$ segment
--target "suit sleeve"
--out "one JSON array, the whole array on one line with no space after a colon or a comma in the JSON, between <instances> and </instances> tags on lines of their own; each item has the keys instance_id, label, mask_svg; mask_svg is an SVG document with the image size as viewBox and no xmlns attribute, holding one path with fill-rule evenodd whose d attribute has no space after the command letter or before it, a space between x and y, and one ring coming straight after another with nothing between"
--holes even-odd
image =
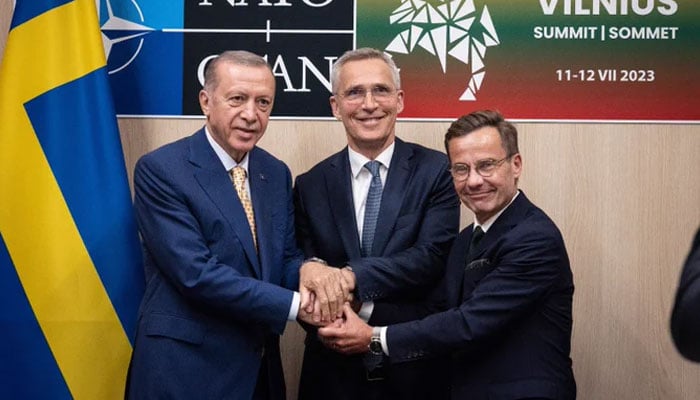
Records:
<instances>
[{"instance_id":1,"label":"suit sleeve","mask_svg":"<svg viewBox=\"0 0 700 400\"><path fill-rule=\"evenodd\" d=\"M437 283L444 273L444 263L451 244L458 231L460 207L447 166L446 157L442 162L424 166L439 172L430 184L419 190L430 190L429 200L425 207L414 244L412 246L385 257L370 257L351 260L347 263L352 267L357 279L357 293L361 301L374 301L409 294L418 290L427 288Z\"/></svg>"},{"instance_id":2,"label":"suit sleeve","mask_svg":"<svg viewBox=\"0 0 700 400\"><path fill-rule=\"evenodd\" d=\"M304 206L299 181L299 177L297 177L293 190L294 202L294 211L296 239L297 243L304 255L306 256L319 254L312 239L312 234L308 214Z\"/></svg>"},{"instance_id":3,"label":"suit sleeve","mask_svg":"<svg viewBox=\"0 0 700 400\"><path fill-rule=\"evenodd\" d=\"M193 213L193 199L185 195L182 185L177 183L165 163L157 163L151 158L142 158L137 164L134 176L135 208L144 246L159 271L177 289L180 294L195 304L217 310L238 321L266 325L274 332L282 334L285 326L293 294L290 290L262 281L241 273L249 267L241 250L232 263L224 265L205 240L203 230L217 228L202 226Z\"/></svg>"},{"instance_id":4,"label":"suit sleeve","mask_svg":"<svg viewBox=\"0 0 700 400\"><path fill-rule=\"evenodd\" d=\"M680 353L689 360L700 362L700 230L699 228L683 268L677 292L671 320L671 331L674 342Z\"/></svg>"},{"instance_id":5,"label":"suit sleeve","mask_svg":"<svg viewBox=\"0 0 700 400\"><path fill-rule=\"evenodd\" d=\"M284 246L284 268L283 273L282 286L291 290L298 290L299 286L299 269L303 259L303 255L297 244L295 233L295 214L292 187L291 172L285 167L287 189L284 191L287 195L286 205L287 219L288 223L286 227Z\"/></svg>"},{"instance_id":6,"label":"suit sleeve","mask_svg":"<svg viewBox=\"0 0 700 400\"><path fill-rule=\"evenodd\" d=\"M503 250L496 262L495 268L481 279L470 296L464 299L460 306L428 317L421 320L389 326L387 332L388 348L392 362L401 362L458 353L468 353L485 348L489 343L510 330L520 321L536 312L544 312L549 320L567 320L566 301L560 310L555 307L543 309L544 297L556 295L557 284L563 280L563 274L568 273L568 257L562 240L557 231L539 229L535 225L528 235L520 235L502 244ZM461 276L450 276L449 279L461 280Z\"/></svg>"},{"instance_id":7,"label":"suit sleeve","mask_svg":"<svg viewBox=\"0 0 700 400\"><path fill-rule=\"evenodd\" d=\"M371 315L367 323L372 326L396 324L426 317L432 314L444 311L446 307L445 297L436 292L443 287L437 284L434 291L425 298L415 301L411 300L398 302L394 301L379 301L374 303L374 307Z\"/></svg>"}]
</instances>

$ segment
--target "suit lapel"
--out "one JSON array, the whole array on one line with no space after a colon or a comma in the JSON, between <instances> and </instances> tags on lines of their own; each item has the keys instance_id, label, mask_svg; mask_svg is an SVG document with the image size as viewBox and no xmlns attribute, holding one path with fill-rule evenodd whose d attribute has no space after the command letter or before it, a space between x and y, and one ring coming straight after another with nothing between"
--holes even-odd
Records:
<instances>
[{"instance_id":1,"label":"suit lapel","mask_svg":"<svg viewBox=\"0 0 700 400\"><path fill-rule=\"evenodd\" d=\"M522 191L520 193L510 206L504 211L490 228L476 247L474 253L470 258L475 259L483 255L486 249L490 248L498 239L504 235L516 225L524 218L531 204ZM467 262L472 261L467 259Z\"/></svg>"},{"instance_id":2,"label":"suit lapel","mask_svg":"<svg viewBox=\"0 0 700 400\"><path fill-rule=\"evenodd\" d=\"M227 172L209 144L203 129L194 135L190 150L190 162L196 166L194 174L202 189L221 212L224 217L229 223L233 231L239 239L256 275L260 278L260 266L247 219L234 187Z\"/></svg>"},{"instance_id":3,"label":"suit lapel","mask_svg":"<svg viewBox=\"0 0 700 400\"><path fill-rule=\"evenodd\" d=\"M472 234L470 233L466 239L466 245L464 255L465 259L462 265L464 266L464 277L462 281L462 294L460 298L471 293L474 288L474 281L476 277L480 277L492 270L495 266L491 264L492 260L488 259L487 252L499 239L525 218L525 216L532 205L521 190L519 195L507 209L503 212L489 229L475 248L473 253L467 255L468 244L471 240ZM468 227L468 229L473 229L473 224Z\"/></svg>"},{"instance_id":4,"label":"suit lapel","mask_svg":"<svg viewBox=\"0 0 700 400\"><path fill-rule=\"evenodd\" d=\"M264 168L256 154L258 148L254 148L249 154L249 175L248 177L256 224L257 234L258 251L260 262L258 265L258 270L263 281L268 281L270 276L270 272L269 268L262 268L263 265L268 265L270 258L273 234L272 230L274 226L272 219L271 198L268 194L268 179L264 172Z\"/></svg>"},{"instance_id":5,"label":"suit lapel","mask_svg":"<svg viewBox=\"0 0 700 400\"><path fill-rule=\"evenodd\" d=\"M331 161L331 167L324 172L327 195L330 202L330 207L344 248L349 259L357 258L361 257L360 248L360 243L357 230L352 192L351 173L347 148L334 155Z\"/></svg>"},{"instance_id":6,"label":"suit lapel","mask_svg":"<svg viewBox=\"0 0 700 400\"><path fill-rule=\"evenodd\" d=\"M456 278L447 280L455 283L447 283L452 290L448 290L448 301L450 306L457 306L462 303L465 291L469 286L467 268L469 260L469 256L468 252L469 246L473 232L474 225L470 224L457 238L453 244L449 254L446 276Z\"/></svg>"},{"instance_id":7,"label":"suit lapel","mask_svg":"<svg viewBox=\"0 0 700 400\"><path fill-rule=\"evenodd\" d=\"M371 256L380 256L383 252L390 238L397 218L400 212L407 189L412 170L415 166L412 162L413 150L401 140L397 138L395 141L395 147L387 177L382 194L379 216L377 222Z\"/></svg>"}]
</instances>

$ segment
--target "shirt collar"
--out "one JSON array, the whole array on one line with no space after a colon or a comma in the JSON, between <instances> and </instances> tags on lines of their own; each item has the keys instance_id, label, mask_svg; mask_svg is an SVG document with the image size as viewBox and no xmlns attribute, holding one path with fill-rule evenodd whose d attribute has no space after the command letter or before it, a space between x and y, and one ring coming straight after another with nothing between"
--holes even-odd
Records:
<instances>
[{"instance_id":1,"label":"shirt collar","mask_svg":"<svg viewBox=\"0 0 700 400\"><path fill-rule=\"evenodd\" d=\"M518 189L510 202L497 213L486 221L480 225L475 218L473 227L475 230L477 226L480 226L485 234L495 222L498 218L512 203L519 194L520 192Z\"/></svg>"},{"instance_id":2,"label":"shirt collar","mask_svg":"<svg viewBox=\"0 0 700 400\"><path fill-rule=\"evenodd\" d=\"M348 146L348 153L352 175L355 179L362 170L365 164L371 160L360 153L354 150ZM375 160L380 162L385 168L389 168L395 147L395 142L392 142L386 149L375 158Z\"/></svg>"},{"instance_id":3,"label":"shirt collar","mask_svg":"<svg viewBox=\"0 0 700 400\"><path fill-rule=\"evenodd\" d=\"M247 153L241 161L242 162L238 163L216 142L211 135L207 127L205 125L205 131L207 139L226 171L230 171L235 167L239 165L246 170L246 173L248 173L248 164L249 158Z\"/></svg>"}]
</instances>

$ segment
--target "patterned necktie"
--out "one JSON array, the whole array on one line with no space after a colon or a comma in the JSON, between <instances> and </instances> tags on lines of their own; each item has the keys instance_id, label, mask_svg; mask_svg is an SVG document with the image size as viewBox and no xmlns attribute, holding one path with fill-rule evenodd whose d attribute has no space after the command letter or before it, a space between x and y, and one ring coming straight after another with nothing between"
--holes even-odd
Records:
<instances>
[{"instance_id":1,"label":"patterned necktie","mask_svg":"<svg viewBox=\"0 0 700 400\"><path fill-rule=\"evenodd\" d=\"M372 177L365 205L365 210L362 233L361 244L361 253L363 257L368 257L371 253L377 220L379 212L383 188L379 172L381 164L377 161L370 161L363 166L370 171Z\"/></svg>"},{"instance_id":2,"label":"patterned necktie","mask_svg":"<svg viewBox=\"0 0 700 400\"><path fill-rule=\"evenodd\" d=\"M481 227L477 226L474 230L472 236L468 252L469 255L473 254L474 251L480 241L484 235L485 234Z\"/></svg>"},{"instance_id":3,"label":"patterned necktie","mask_svg":"<svg viewBox=\"0 0 700 400\"><path fill-rule=\"evenodd\" d=\"M248 220L251 232L256 249L257 249L257 243L255 222L252 204L245 186L246 180L246 170L239 166L237 166L231 170L231 177L237 193L243 207Z\"/></svg>"}]
</instances>

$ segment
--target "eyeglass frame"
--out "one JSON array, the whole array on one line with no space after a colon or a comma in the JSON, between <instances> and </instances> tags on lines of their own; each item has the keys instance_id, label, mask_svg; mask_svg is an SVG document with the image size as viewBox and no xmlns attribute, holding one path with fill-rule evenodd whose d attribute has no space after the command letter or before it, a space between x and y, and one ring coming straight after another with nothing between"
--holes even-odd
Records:
<instances>
[{"instance_id":1,"label":"eyeglass frame","mask_svg":"<svg viewBox=\"0 0 700 400\"><path fill-rule=\"evenodd\" d=\"M477 174L483 178L487 178L492 176L501 165L507 160L513 158L517 153L513 153L515 154L508 155L503 158L499 160L487 159L478 160L474 169ZM472 168L468 165L463 163L456 163L458 164L451 165L448 169L454 181L459 182L467 180L471 173ZM466 168L466 172L463 177L457 176L455 170L455 166L463 166ZM493 170L485 174L479 170L485 167L493 167ZM487 166L483 164L488 163Z\"/></svg>"},{"instance_id":2,"label":"eyeglass frame","mask_svg":"<svg viewBox=\"0 0 700 400\"><path fill-rule=\"evenodd\" d=\"M379 102L384 102L389 100L394 95L399 92L400 89L391 88L388 86L379 84L381 85L375 85L369 90L364 87L353 87L342 93L335 93L333 95L341 98L349 104L361 104L366 98L368 93L371 93L373 100ZM385 93L378 92L378 90L386 90ZM350 92L357 91L357 93L352 93Z\"/></svg>"}]
</instances>

